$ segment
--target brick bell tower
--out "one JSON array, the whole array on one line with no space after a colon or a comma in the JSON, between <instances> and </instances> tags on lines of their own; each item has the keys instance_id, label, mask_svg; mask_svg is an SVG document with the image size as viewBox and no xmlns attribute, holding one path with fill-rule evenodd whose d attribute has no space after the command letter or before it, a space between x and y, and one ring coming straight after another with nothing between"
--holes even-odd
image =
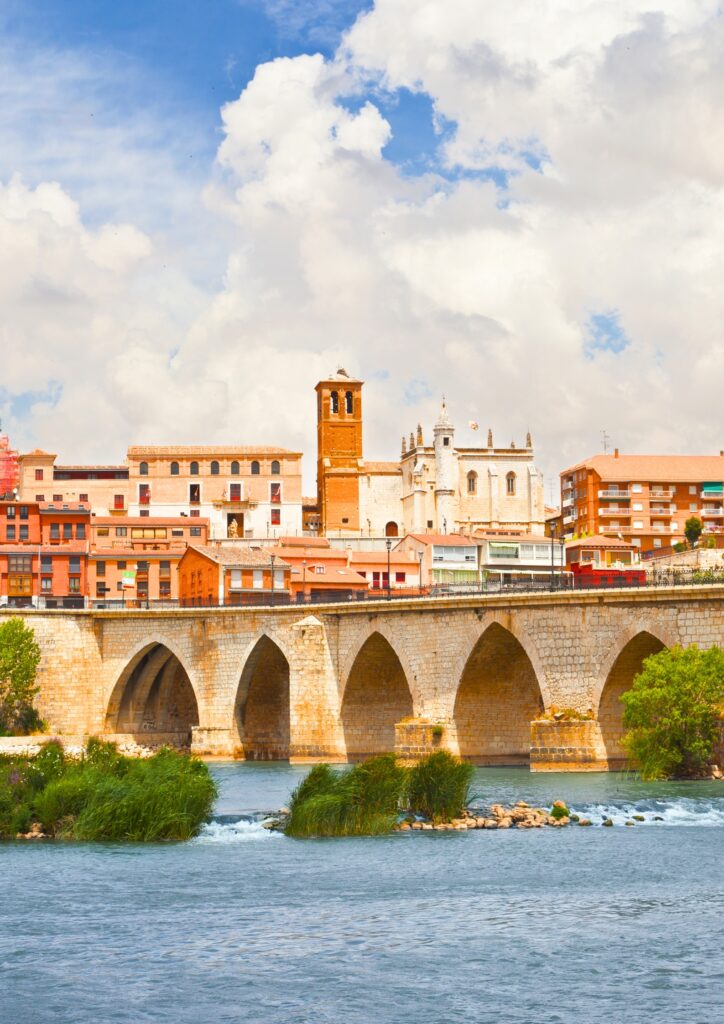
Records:
<instances>
[{"instance_id":1,"label":"brick bell tower","mask_svg":"<svg viewBox=\"0 0 724 1024\"><path fill-rule=\"evenodd\" d=\"M360 530L359 497L359 475L362 456L362 381L351 378L341 367L337 372L316 385L317 401L317 492L320 521L320 531L323 535L332 532L355 532Z\"/></svg>"}]
</instances>

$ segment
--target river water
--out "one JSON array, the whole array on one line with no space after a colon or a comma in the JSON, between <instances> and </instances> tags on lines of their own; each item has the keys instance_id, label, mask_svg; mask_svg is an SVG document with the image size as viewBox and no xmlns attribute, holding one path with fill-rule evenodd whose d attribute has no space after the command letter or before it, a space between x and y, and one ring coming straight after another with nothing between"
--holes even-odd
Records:
<instances>
[{"instance_id":1,"label":"river water","mask_svg":"<svg viewBox=\"0 0 724 1024\"><path fill-rule=\"evenodd\" d=\"M477 769L473 787L479 804L525 799L537 805L561 798L596 822L609 813L617 827L398 834L381 838L296 841L262 830L255 817L284 804L303 771L283 764L214 764L220 788L216 819L191 843L147 846L12 843L0 845L0 1024L64 1024L254 1022L261 1024L555 1024L711 1023L724 1019L722 924L724 917L724 783L646 785L617 775L532 775L523 769ZM647 821L628 828L622 824L631 813L643 813Z\"/></svg>"}]
</instances>

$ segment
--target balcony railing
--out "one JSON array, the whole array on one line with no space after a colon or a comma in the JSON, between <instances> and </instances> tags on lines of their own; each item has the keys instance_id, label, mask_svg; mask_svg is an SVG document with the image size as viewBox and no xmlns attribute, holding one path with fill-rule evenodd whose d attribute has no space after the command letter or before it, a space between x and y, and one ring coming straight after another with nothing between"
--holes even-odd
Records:
<instances>
[{"instance_id":1,"label":"balcony railing","mask_svg":"<svg viewBox=\"0 0 724 1024\"><path fill-rule=\"evenodd\" d=\"M562 521L564 525L567 525L577 521L577 515L573 514L572 515L564 516Z\"/></svg>"},{"instance_id":2,"label":"balcony railing","mask_svg":"<svg viewBox=\"0 0 724 1024\"><path fill-rule=\"evenodd\" d=\"M626 490L620 490L604 489L598 491L598 495L599 499L621 499L628 500L630 497L630 491Z\"/></svg>"},{"instance_id":3,"label":"balcony railing","mask_svg":"<svg viewBox=\"0 0 724 1024\"><path fill-rule=\"evenodd\" d=\"M704 518L721 518L724 514L724 507L706 507L701 509L701 516Z\"/></svg>"},{"instance_id":4,"label":"balcony railing","mask_svg":"<svg viewBox=\"0 0 724 1024\"><path fill-rule=\"evenodd\" d=\"M703 489L700 493L700 497L705 498L710 498L715 499L724 497L724 489L720 488L711 491L711 489L704 491Z\"/></svg>"},{"instance_id":5,"label":"balcony railing","mask_svg":"<svg viewBox=\"0 0 724 1024\"><path fill-rule=\"evenodd\" d=\"M653 517L670 517L675 514L675 509L673 510L667 506L668 507L656 507L652 506L650 509L650 515Z\"/></svg>"},{"instance_id":6,"label":"balcony railing","mask_svg":"<svg viewBox=\"0 0 724 1024\"><path fill-rule=\"evenodd\" d=\"M144 493L139 496L139 504L144 505L150 505L151 501L151 497L150 493Z\"/></svg>"},{"instance_id":7,"label":"balcony railing","mask_svg":"<svg viewBox=\"0 0 724 1024\"><path fill-rule=\"evenodd\" d=\"M669 499L675 495L675 488L651 488L649 491L649 500L658 499Z\"/></svg>"},{"instance_id":8,"label":"balcony railing","mask_svg":"<svg viewBox=\"0 0 724 1024\"><path fill-rule=\"evenodd\" d=\"M599 510L599 517L615 517L620 516L626 518L630 518L632 514L631 510L626 508L603 508Z\"/></svg>"}]
</instances>

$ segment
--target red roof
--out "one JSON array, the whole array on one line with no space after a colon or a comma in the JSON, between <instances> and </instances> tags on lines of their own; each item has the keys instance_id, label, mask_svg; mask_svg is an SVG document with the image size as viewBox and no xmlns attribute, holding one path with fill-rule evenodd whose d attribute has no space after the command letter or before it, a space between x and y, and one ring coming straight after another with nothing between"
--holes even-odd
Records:
<instances>
[{"instance_id":1,"label":"red roof","mask_svg":"<svg viewBox=\"0 0 724 1024\"><path fill-rule=\"evenodd\" d=\"M449 534L430 533L421 535L409 534L406 536L425 544L431 544L437 546L477 546L473 540L463 535Z\"/></svg>"}]
</instances>

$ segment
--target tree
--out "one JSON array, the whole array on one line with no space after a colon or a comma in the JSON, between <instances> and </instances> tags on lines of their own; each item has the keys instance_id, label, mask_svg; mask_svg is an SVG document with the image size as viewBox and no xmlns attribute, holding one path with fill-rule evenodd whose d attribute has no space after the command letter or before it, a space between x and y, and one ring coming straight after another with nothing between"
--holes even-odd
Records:
<instances>
[{"instance_id":1,"label":"tree","mask_svg":"<svg viewBox=\"0 0 724 1024\"><path fill-rule=\"evenodd\" d=\"M691 516L686 520L684 530L685 535L689 543L692 548L696 547L697 542L703 530L703 522L698 516Z\"/></svg>"},{"instance_id":2,"label":"tree","mask_svg":"<svg viewBox=\"0 0 724 1024\"><path fill-rule=\"evenodd\" d=\"M664 650L645 659L642 670L635 678L631 689L621 697L625 707L623 722L628 731L624 737L624 744L628 752L638 764L643 777L648 780L673 777L696 777L710 763L717 735L718 723L724 704L724 652L716 646L702 652L693 644L687 648L677 646L669 650Z\"/></svg>"},{"instance_id":3,"label":"tree","mask_svg":"<svg viewBox=\"0 0 724 1024\"><path fill-rule=\"evenodd\" d=\"M13 617L0 624L0 735L24 735L39 729L42 724L38 713L34 707L34 701L40 689L35 682L36 674L41 654L32 629L26 626L20 618Z\"/></svg>"}]
</instances>

